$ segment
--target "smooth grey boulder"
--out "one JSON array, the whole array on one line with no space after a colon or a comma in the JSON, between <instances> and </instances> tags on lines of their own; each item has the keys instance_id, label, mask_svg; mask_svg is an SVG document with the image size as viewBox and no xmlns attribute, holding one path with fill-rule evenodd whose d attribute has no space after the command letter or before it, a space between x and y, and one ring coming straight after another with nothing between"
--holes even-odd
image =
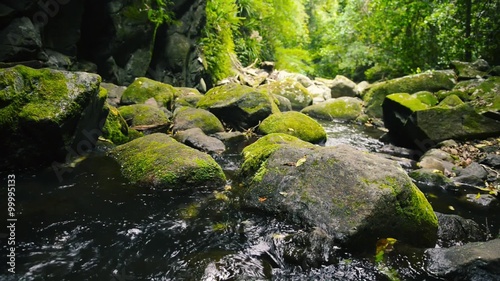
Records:
<instances>
[{"instance_id":1,"label":"smooth grey boulder","mask_svg":"<svg viewBox=\"0 0 500 281\"><path fill-rule=\"evenodd\" d=\"M220 140L214 137L208 136L199 128L192 128L183 131L179 131L173 136L177 141L201 151L209 153L215 153L219 154L225 151L225 147L224 143Z\"/></svg>"}]
</instances>

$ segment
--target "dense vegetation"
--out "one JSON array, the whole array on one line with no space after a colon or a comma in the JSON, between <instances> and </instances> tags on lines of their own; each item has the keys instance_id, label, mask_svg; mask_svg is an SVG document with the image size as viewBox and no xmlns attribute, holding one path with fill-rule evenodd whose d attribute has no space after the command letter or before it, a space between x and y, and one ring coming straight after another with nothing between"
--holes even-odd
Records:
<instances>
[{"instance_id":1,"label":"dense vegetation","mask_svg":"<svg viewBox=\"0 0 500 281\"><path fill-rule=\"evenodd\" d=\"M455 59L470 61L481 57L493 64L500 64L500 3L496 0L433 0L418 1L408 0L207 0L207 22L201 42L209 71L216 80L223 78L230 74L232 56L237 58L246 66L256 61L275 60L277 68L313 75L332 77L339 73L357 80L366 79L374 80L422 71L428 69L447 67L450 61Z\"/></svg>"}]
</instances>

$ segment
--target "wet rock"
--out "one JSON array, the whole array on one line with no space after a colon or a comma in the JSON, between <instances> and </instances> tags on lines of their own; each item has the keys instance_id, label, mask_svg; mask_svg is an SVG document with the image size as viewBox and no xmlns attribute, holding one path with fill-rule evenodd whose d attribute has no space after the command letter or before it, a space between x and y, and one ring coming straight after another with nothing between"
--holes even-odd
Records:
<instances>
[{"instance_id":1,"label":"wet rock","mask_svg":"<svg viewBox=\"0 0 500 281\"><path fill-rule=\"evenodd\" d=\"M170 121L165 113L156 106L149 105L143 104L131 104L133 105L124 106L117 108L129 126L132 127L147 125L161 125L168 124Z\"/></svg>"},{"instance_id":2,"label":"wet rock","mask_svg":"<svg viewBox=\"0 0 500 281\"><path fill-rule=\"evenodd\" d=\"M457 183L469 185L474 186L480 186L484 185L484 180L488 177L488 173L479 163L473 162L465 168L456 170L456 177L452 178L453 181Z\"/></svg>"},{"instance_id":3,"label":"wet rock","mask_svg":"<svg viewBox=\"0 0 500 281\"><path fill-rule=\"evenodd\" d=\"M179 131L173 136L177 141L201 151L209 153L215 153L219 154L225 151L225 147L224 143L220 140L214 137L207 136L200 128L191 128L183 131Z\"/></svg>"},{"instance_id":4,"label":"wet rock","mask_svg":"<svg viewBox=\"0 0 500 281\"><path fill-rule=\"evenodd\" d=\"M224 132L224 128L222 123L220 121L215 115L208 111L203 109L195 108L183 107L178 109L174 112L173 127L173 132L181 131L193 128L199 128L206 134L211 134L219 132Z\"/></svg>"},{"instance_id":5,"label":"wet rock","mask_svg":"<svg viewBox=\"0 0 500 281\"><path fill-rule=\"evenodd\" d=\"M396 93L405 93L412 94L421 91L435 92L444 89L451 90L456 84L454 71L448 70L444 70L442 71L436 71L421 73L422 74L411 75L374 84L368 89L367 93L363 96L363 100L366 102L367 114L371 116L381 118L382 116L382 104L386 96Z\"/></svg>"},{"instance_id":6,"label":"wet rock","mask_svg":"<svg viewBox=\"0 0 500 281\"><path fill-rule=\"evenodd\" d=\"M360 116L363 112L363 103L360 99L352 97L339 97L341 98L330 99L324 102L317 104L309 106L301 110L301 112L314 118L326 120L331 120L350 121L354 120Z\"/></svg>"},{"instance_id":7,"label":"wet rock","mask_svg":"<svg viewBox=\"0 0 500 281\"><path fill-rule=\"evenodd\" d=\"M500 238L486 242L477 242L471 243L461 246L456 246L449 248L442 248L428 249L425 254L427 258L426 263L426 269L431 273L437 277L444 278L448 280L465 281L492 281L500 279Z\"/></svg>"},{"instance_id":8,"label":"wet rock","mask_svg":"<svg viewBox=\"0 0 500 281\"><path fill-rule=\"evenodd\" d=\"M280 95L288 98L292 105L292 109L298 111L312 104L312 97L306 88L300 83L295 80L289 78L282 81L278 81L274 82L264 85L260 86L258 89L271 94L276 95Z\"/></svg>"},{"instance_id":9,"label":"wet rock","mask_svg":"<svg viewBox=\"0 0 500 281\"><path fill-rule=\"evenodd\" d=\"M467 104L458 105L454 107L446 106L440 106L430 107L424 104L417 99L407 94L393 94L388 96L384 101L383 107L384 113L384 124L389 129L389 133L397 143L403 146L415 147L425 150L426 147L432 146L444 140L451 139L466 139L483 138L500 135L500 122L485 117L477 113L472 107Z\"/></svg>"},{"instance_id":10,"label":"wet rock","mask_svg":"<svg viewBox=\"0 0 500 281\"><path fill-rule=\"evenodd\" d=\"M130 181L140 186L159 188L173 188L180 189L193 188L203 186L216 186L225 182L225 176L220 166L207 154L187 146L162 133L156 133L132 141L117 147L110 152L110 155L116 159L121 166L122 174Z\"/></svg>"},{"instance_id":11,"label":"wet rock","mask_svg":"<svg viewBox=\"0 0 500 281\"><path fill-rule=\"evenodd\" d=\"M95 146L98 137L102 134L101 130L108 112L104 108L107 92L99 87L101 79L98 75L80 72L71 72L46 69L37 70L23 66L17 66L12 68L0 69L0 135L4 136L0 141L0 153L2 157L0 168L9 166L16 167L30 167L47 164L56 161L63 161L82 155Z\"/></svg>"},{"instance_id":12,"label":"wet rock","mask_svg":"<svg viewBox=\"0 0 500 281\"><path fill-rule=\"evenodd\" d=\"M149 79L149 78L142 77L136 79L133 83L128 86L121 97L121 104L125 105L136 104L141 104L145 103L148 99L153 98L157 101L158 107L165 107L168 109L172 107L173 100L177 93L177 90L173 86L163 83Z\"/></svg>"},{"instance_id":13,"label":"wet rock","mask_svg":"<svg viewBox=\"0 0 500 281\"><path fill-rule=\"evenodd\" d=\"M477 193L475 194L465 194L467 195L462 199L476 207L489 209L500 206L498 199L494 196L490 194L479 194L479 197Z\"/></svg>"},{"instance_id":14,"label":"wet rock","mask_svg":"<svg viewBox=\"0 0 500 281\"><path fill-rule=\"evenodd\" d=\"M319 228L315 228L309 232L302 231L288 236L285 239L283 254L285 261L294 264L300 265L302 269L317 268L325 264L333 263L335 260L335 252L340 247L336 247L332 236L328 235L325 231Z\"/></svg>"},{"instance_id":15,"label":"wet rock","mask_svg":"<svg viewBox=\"0 0 500 281\"><path fill-rule=\"evenodd\" d=\"M439 187L445 189L455 189L456 187L453 181L452 181L441 172L434 169L421 168L413 171L409 172L409 176L419 183L429 186L435 187Z\"/></svg>"},{"instance_id":16,"label":"wet rock","mask_svg":"<svg viewBox=\"0 0 500 281\"><path fill-rule=\"evenodd\" d=\"M482 159L481 159L480 163L483 164L487 165L494 168L500 168L500 155L489 153Z\"/></svg>"},{"instance_id":17,"label":"wet rock","mask_svg":"<svg viewBox=\"0 0 500 281\"><path fill-rule=\"evenodd\" d=\"M438 245L441 247L447 247L463 245L466 243L473 242L482 241L486 240L486 231L482 227L472 220L463 218L457 215L446 214L436 213L438 220Z\"/></svg>"},{"instance_id":18,"label":"wet rock","mask_svg":"<svg viewBox=\"0 0 500 281\"><path fill-rule=\"evenodd\" d=\"M265 135L275 133L285 133L297 137L302 140L313 143L324 143L327 137L326 132L322 126L315 120L302 113L294 111L273 114L262 121L258 128L259 132Z\"/></svg>"},{"instance_id":19,"label":"wet rock","mask_svg":"<svg viewBox=\"0 0 500 281\"><path fill-rule=\"evenodd\" d=\"M331 97L333 98L346 97L354 97L358 95L359 94L356 89L356 83L355 83L346 77L341 75L337 75L334 80L333 79L330 89L331 87Z\"/></svg>"},{"instance_id":20,"label":"wet rock","mask_svg":"<svg viewBox=\"0 0 500 281\"><path fill-rule=\"evenodd\" d=\"M331 147L316 147L288 135L272 134L260 139L243 150L244 161L240 173L246 186L242 187L243 207L277 215L300 225L321 228L337 242L353 249L365 249L373 247L379 237L391 237L419 246L434 246L437 236L437 219L425 197L397 163L365 152L358 151L346 145Z\"/></svg>"},{"instance_id":21,"label":"wet rock","mask_svg":"<svg viewBox=\"0 0 500 281\"><path fill-rule=\"evenodd\" d=\"M270 95L266 93L249 87L236 84L227 84L225 85L213 88L206 93L202 99L198 102L197 107L210 111L222 121L229 126L236 129L248 129L253 127L273 113L280 112Z\"/></svg>"}]
</instances>

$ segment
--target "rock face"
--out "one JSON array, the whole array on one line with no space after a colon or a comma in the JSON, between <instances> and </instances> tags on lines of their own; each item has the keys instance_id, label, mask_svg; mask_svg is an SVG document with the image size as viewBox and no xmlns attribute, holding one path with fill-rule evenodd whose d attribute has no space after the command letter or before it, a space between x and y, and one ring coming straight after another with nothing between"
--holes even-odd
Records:
<instances>
[{"instance_id":1,"label":"rock face","mask_svg":"<svg viewBox=\"0 0 500 281\"><path fill-rule=\"evenodd\" d=\"M324 143L327 137L326 132L322 126L315 120L302 113L294 111L288 111L288 112L273 114L263 120L259 126L259 130L262 134L283 133L297 137L302 140L313 143Z\"/></svg>"},{"instance_id":2,"label":"rock face","mask_svg":"<svg viewBox=\"0 0 500 281\"><path fill-rule=\"evenodd\" d=\"M2 157L1 167L9 163L17 167L35 166L41 164L46 164L56 160L62 162L65 156L78 156L93 148L98 138L102 133L101 129L105 121L107 113L103 108L106 98L106 92L99 87L101 79L98 75L78 72L74 73L47 69L37 70L22 66L0 70L0 135L5 136L0 139L0 153Z\"/></svg>"},{"instance_id":3,"label":"rock face","mask_svg":"<svg viewBox=\"0 0 500 281\"><path fill-rule=\"evenodd\" d=\"M435 92L441 90L451 90L456 84L454 71L448 70L446 71L436 71L407 76L387 81L374 84L369 88L363 98L366 103L366 112L368 115L380 118L382 117L382 103L387 95L398 93L407 93L412 94L421 91L426 91Z\"/></svg>"},{"instance_id":4,"label":"rock face","mask_svg":"<svg viewBox=\"0 0 500 281\"><path fill-rule=\"evenodd\" d=\"M393 139L398 144L403 146L414 147L424 150L431 147L440 142L449 139L464 139L481 138L500 135L500 122L485 117L477 113L472 107L467 104L463 104L455 106L450 106L446 104L430 107L416 98L406 94L391 94L385 99L383 105L384 119L384 123Z\"/></svg>"},{"instance_id":5,"label":"rock face","mask_svg":"<svg viewBox=\"0 0 500 281\"><path fill-rule=\"evenodd\" d=\"M270 94L283 96L287 98L291 103L293 110L300 110L312 104L312 97L306 88L299 82L291 78L287 78L282 81L278 81L267 84L259 87L259 89Z\"/></svg>"},{"instance_id":6,"label":"rock face","mask_svg":"<svg viewBox=\"0 0 500 281\"><path fill-rule=\"evenodd\" d=\"M395 162L342 145L334 147L314 147L292 137L285 138L279 134L272 134L262 138L243 150L244 162L241 169L241 174L246 185L242 190L244 207L279 215L303 226L320 228L342 245L358 249L365 247L373 247L379 237L391 237L418 246L434 246L437 236L437 220L429 203L400 166Z\"/></svg>"},{"instance_id":7,"label":"rock face","mask_svg":"<svg viewBox=\"0 0 500 281\"><path fill-rule=\"evenodd\" d=\"M28 62L39 67L53 65L56 57L66 57L70 62L61 66L66 69L87 71L91 69L97 71L105 80L121 85L126 85L134 81L136 77L145 76L179 86L197 86L206 74L205 70L199 59L201 55L196 45L205 22L205 0L177 1L168 1L168 10L174 12L172 17L176 24L163 24L157 29L156 38L153 38L155 26L148 18L147 6L155 8L156 1L128 0L103 0L39 1L19 0L2 3L0 17L0 62Z\"/></svg>"},{"instance_id":8,"label":"rock face","mask_svg":"<svg viewBox=\"0 0 500 281\"><path fill-rule=\"evenodd\" d=\"M250 87L234 84L228 84L213 88L206 93L202 99L198 102L197 107L207 110L211 112L226 124L235 129L247 129L253 127L273 113L279 112L279 110L270 96L266 93L254 89Z\"/></svg>"},{"instance_id":9,"label":"rock face","mask_svg":"<svg viewBox=\"0 0 500 281\"><path fill-rule=\"evenodd\" d=\"M349 97L340 97L342 98L331 99L321 103L309 106L301 110L301 112L314 118L325 120L329 120L350 121L354 120L358 117L363 113L363 101L357 98Z\"/></svg>"},{"instance_id":10,"label":"rock face","mask_svg":"<svg viewBox=\"0 0 500 281\"><path fill-rule=\"evenodd\" d=\"M486 242L479 242L471 243L461 246L457 246L449 248L441 248L429 249L426 251L427 261L426 267L428 271L436 276L447 280L468 281L489 281L500 280L500 238Z\"/></svg>"},{"instance_id":11,"label":"rock face","mask_svg":"<svg viewBox=\"0 0 500 281\"><path fill-rule=\"evenodd\" d=\"M225 180L225 176L220 166L207 154L187 146L162 133L155 133L132 141L117 147L111 151L111 155L118 161L122 168L122 174L131 181L141 186L160 188L175 188L179 189L206 186L212 186L222 184Z\"/></svg>"}]
</instances>

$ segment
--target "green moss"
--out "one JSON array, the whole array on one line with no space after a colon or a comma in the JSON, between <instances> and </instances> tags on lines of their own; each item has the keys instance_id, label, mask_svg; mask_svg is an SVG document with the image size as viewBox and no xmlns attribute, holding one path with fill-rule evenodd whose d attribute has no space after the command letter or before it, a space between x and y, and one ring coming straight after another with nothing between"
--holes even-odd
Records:
<instances>
[{"instance_id":1,"label":"green moss","mask_svg":"<svg viewBox=\"0 0 500 281\"><path fill-rule=\"evenodd\" d=\"M174 131L184 130L192 128L200 128L206 134L211 134L219 132L224 132L224 126L216 116L210 112L206 110L195 108L184 107L177 110L174 117Z\"/></svg>"},{"instance_id":2,"label":"green moss","mask_svg":"<svg viewBox=\"0 0 500 281\"><path fill-rule=\"evenodd\" d=\"M392 94L387 96L386 98L394 101L408 108L413 111L424 110L429 108L429 106L423 103L422 102L422 101L415 97L409 94L405 93L400 93L396 94Z\"/></svg>"},{"instance_id":3,"label":"green moss","mask_svg":"<svg viewBox=\"0 0 500 281\"><path fill-rule=\"evenodd\" d=\"M341 120L345 121L354 120L360 116L363 112L363 106L362 101L355 98L336 98L338 99L333 99L317 104L312 105L304 108L301 112L314 118L326 120Z\"/></svg>"},{"instance_id":4,"label":"green moss","mask_svg":"<svg viewBox=\"0 0 500 281\"><path fill-rule=\"evenodd\" d=\"M312 104L312 97L307 89L303 85L296 81L290 78L281 81L277 81L258 87L259 90L268 94L271 96L276 95L282 96L288 99L291 103L293 110L301 110L306 107Z\"/></svg>"},{"instance_id":5,"label":"green moss","mask_svg":"<svg viewBox=\"0 0 500 281\"><path fill-rule=\"evenodd\" d=\"M457 96L452 94L448 96L437 105L437 106L445 108L456 107L456 106L464 104L464 102Z\"/></svg>"},{"instance_id":6,"label":"green moss","mask_svg":"<svg viewBox=\"0 0 500 281\"><path fill-rule=\"evenodd\" d=\"M150 105L140 104L133 104L135 105L123 106L118 108L119 113L120 113L130 126L150 125L165 124L169 122L168 118L163 111L155 107Z\"/></svg>"},{"instance_id":7,"label":"green moss","mask_svg":"<svg viewBox=\"0 0 500 281\"><path fill-rule=\"evenodd\" d=\"M149 79L149 78L142 77L137 79L131 84L130 84L124 92L121 98L121 104L141 104L147 101L148 99L153 98L155 99L159 106L163 106L169 109L171 108L174 98L177 94L177 90L173 86Z\"/></svg>"},{"instance_id":8,"label":"green moss","mask_svg":"<svg viewBox=\"0 0 500 281\"><path fill-rule=\"evenodd\" d=\"M225 181L225 176L220 166L207 154L203 153L177 142L167 135L157 133L140 138L115 148L111 153L118 161L122 166L122 174L131 181L140 185L153 186L171 188L184 188L190 186L221 184Z\"/></svg>"},{"instance_id":9,"label":"green moss","mask_svg":"<svg viewBox=\"0 0 500 281\"><path fill-rule=\"evenodd\" d=\"M125 143L129 141L128 126L126 122L119 112L115 107L106 104L105 106L108 108L109 112L105 123L102 129L103 133L103 137L110 140L115 144L121 144Z\"/></svg>"},{"instance_id":10,"label":"green moss","mask_svg":"<svg viewBox=\"0 0 500 281\"><path fill-rule=\"evenodd\" d=\"M415 97L418 99L423 103L430 106L434 106L438 103L438 99L436 98L434 94L428 91L422 91L418 92L411 95Z\"/></svg>"},{"instance_id":11,"label":"green moss","mask_svg":"<svg viewBox=\"0 0 500 281\"><path fill-rule=\"evenodd\" d=\"M263 120L259 127L259 131L264 134L281 133L292 135L302 140L314 143L323 143L327 138L325 129L316 121L303 113L292 111L283 113L273 114Z\"/></svg>"}]
</instances>

